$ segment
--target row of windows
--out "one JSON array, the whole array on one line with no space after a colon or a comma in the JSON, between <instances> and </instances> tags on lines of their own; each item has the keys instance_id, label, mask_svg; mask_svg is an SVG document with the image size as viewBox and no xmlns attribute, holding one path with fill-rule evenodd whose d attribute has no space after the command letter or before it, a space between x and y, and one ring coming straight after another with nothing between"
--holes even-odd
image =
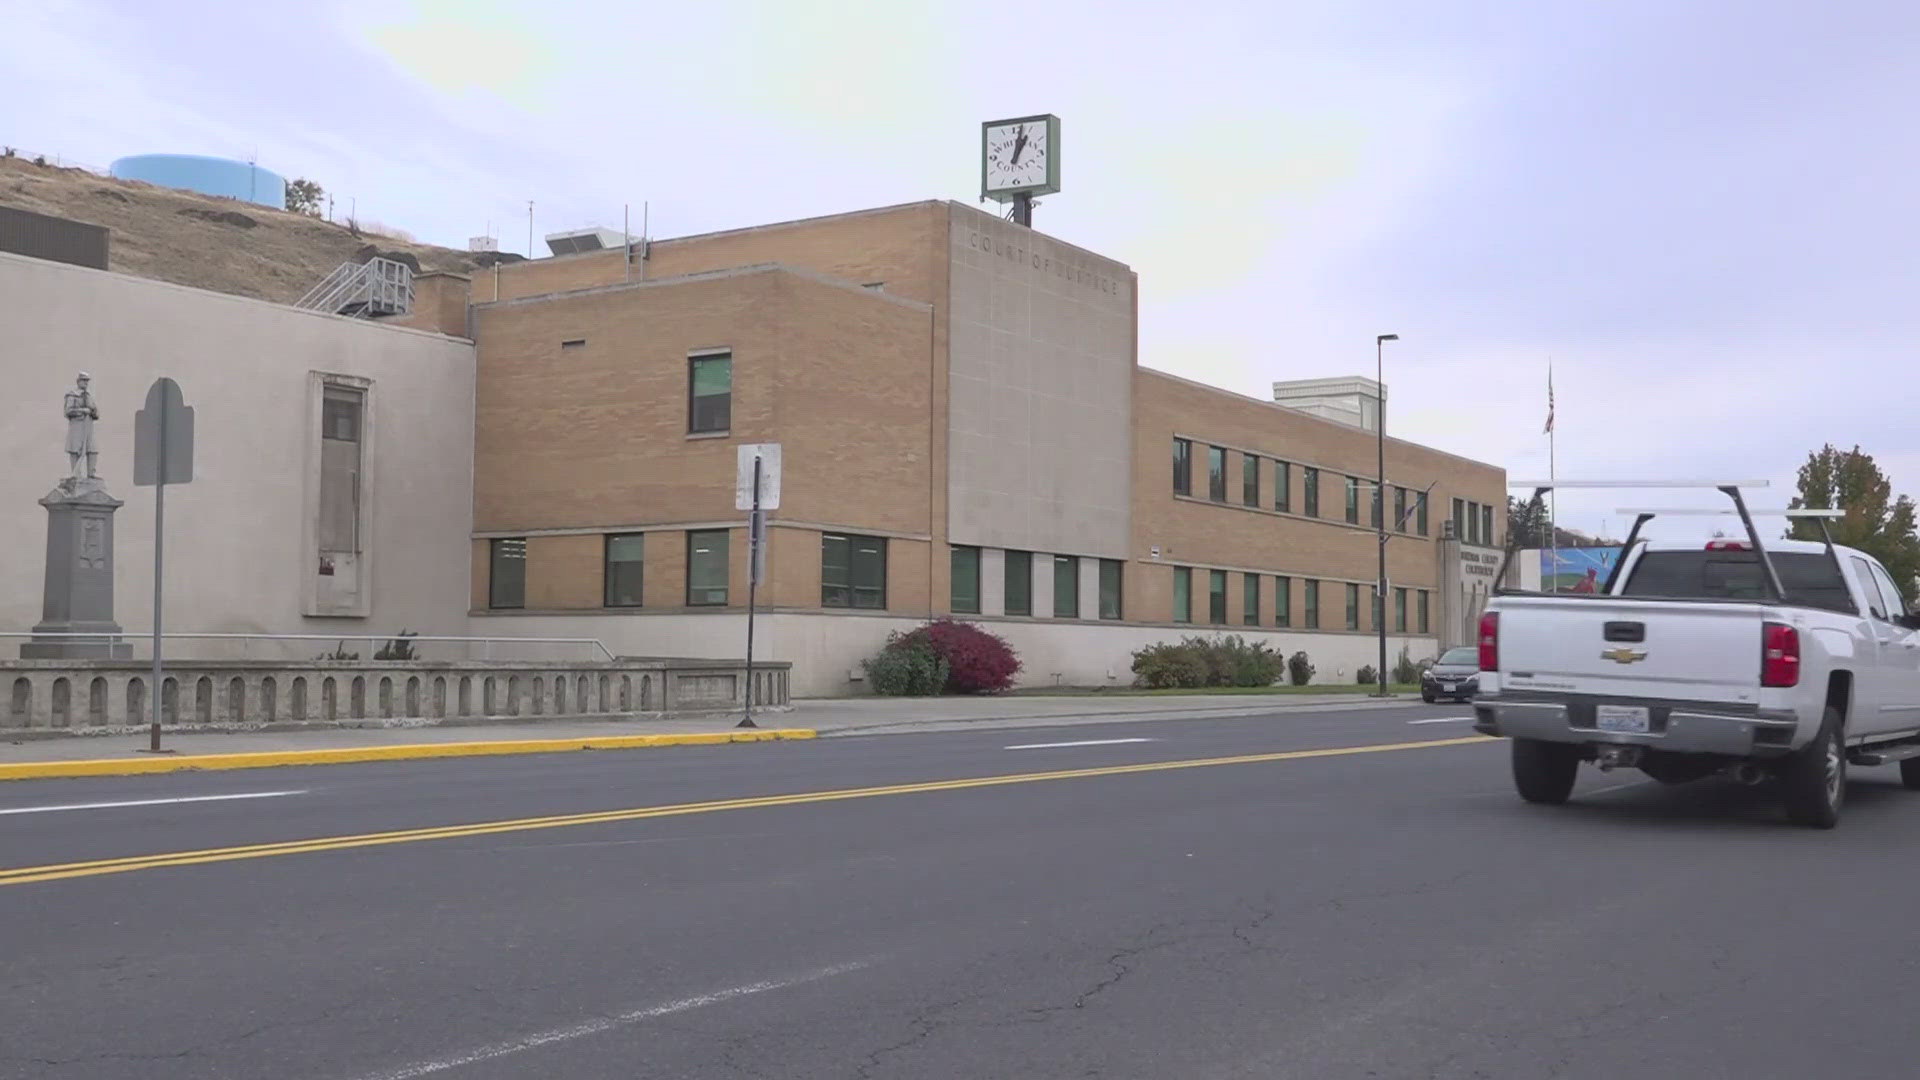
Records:
<instances>
[{"instance_id":1,"label":"row of windows","mask_svg":"<svg viewBox=\"0 0 1920 1080\"><path fill-rule=\"evenodd\" d=\"M1455 498L1452 504L1455 537L1466 543L1487 546L1495 546L1493 506Z\"/></svg>"},{"instance_id":2,"label":"row of windows","mask_svg":"<svg viewBox=\"0 0 1920 1080\"><path fill-rule=\"evenodd\" d=\"M879 537L825 533L821 553L821 606L831 608L886 610L887 540ZM685 597L686 606L726 606L730 597L730 533L726 530L698 530L685 533L687 575ZM646 534L616 534L604 539L604 606L639 607L643 602ZM523 537L491 540L489 606L496 609L520 609L526 602L526 541ZM955 546L951 555L952 611L964 614L980 613L980 548ZM1004 612L1009 615L1032 615L1033 552L1005 552ZM1052 611L1056 618L1080 617L1080 557L1053 555ZM1103 558L1098 561L1098 618L1110 620L1122 618L1122 563Z\"/></svg>"},{"instance_id":3,"label":"row of windows","mask_svg":"<svg viewBox=\"0 0 1920 1080\"><path fill-rule=\"evenodd\" d=\"M981 563L982 551L979 547L952 546L950 558L950 610L957 614L978 614L982 612ZM1029 616L1033 614L1032 587L1035 556L1033 552L1009 550L1004 553L1003 613L1010 616ZM1052 555L1053 581L1052 611L1055 618L1080 618L1080 556ZM1099 559L1097 617L1105 621L1122 619L1122 564L1119 560Z\"/></svg>"},{"instance_id":4,"label":"row of windows","mask_svg":"<svg viewBox=\"0 0 1920 1080\"><path fill-rule=\"evenodd\" d=\"M1270 625L1283 628L1292 627L1294 577L1273 576L1275 608L1271 623L1262 617L1263 574L1241 572L1242 624L1249 626ZM1408 612L1409 592L1414 593L1418 613L1414 633L1430 633L1431 603L1429 591L1393 588L1395 632L1409 632ZM1195 569L1187 567L1174 567L1172 621L1183 624L1194 622L1193 599ZM1207 622L1216 625L1228 624L1229 571L1207 570ZM1321 629L1321 580L1300 578L1303 605L1302 629ZM1353 631L1361 630L1361 585L1346 583L1345 588L1345 629Z\"/></svg>"},{"instance_id":5,"label":"row of windows","mask_svg":"<svg viewBox=\"0 0 1920 1080\"><path fill-rule=\"evenodd\" d=\"M885 540L829 534L822 541L822 606L885 609ZM730 532L723 529L684 532L686 551L685 605L689 606L726 606L730 598ZM647 539L645 534L617 534L604 537L603 576L603 604L607 607L642 607ZM526 606L526 539L504 538L490 541L489 608L518 609Z\"/></svg>"},{"instance_id":6,"label":"row of windows","mask_svg":"<svg viewBox=\"0 0 1920 1080\"><path fill-rule=\"evenodd\" d=\"M1294 513L1292 476L1295 465L1286 461L1241 453L1241 504L1248 507L1268 508L1285 513ZM1429 535L1429 523L1426 493L1393 485L1393 531ZM1380 528L1383 507L1379 489L1371 481L1349 476L1346 480L1345 520L1352 525L1360 522L1361 488L1373 490L1369 518L1373 528ZM1228 451L1222 446L1207 446L1208 499L1215 502L1228 502ZM1188 438L1173 439L1173 492L1182 496L1192 496L1193 444ZM1308 517L1320 517L1320 469L1300 465L1301 506L1298 512ZM1270 507L1263 501L1267 495L1262 475L1270 469L1273 476Z\"/></svg>"},{"instance_id":7,"label":"row of windows","mask_svg":"<svg viewBox=\"0 0 1920 1080\"><path fill-rule=\"evenodd\" d=\"M826 534L822 537L821 603L823 607L874 610L886 609L887 540L878 537ZM686 605L723 607L729 602L730 534L725 530L686 531ZM642 606L646 540L645 534L619 534L604 538L604 605L612 608ZM526 539L491 540L489 606L496 609L523 609L526 598ZM981 548L954 545L951 549L951 610L958 615L981 613ZM1006 551L1002 611L1009 616L1033 615L1034 552ZM1057 618L1080 618L1080 556L1051 555L1052 591L1052 615ZM1123 563L1101 558L1097 562L1097 617L1102 620L1122 619ZM1207 572L1207 621L1218 626L1227 624L1228 570ZM1270 625L1262 616L1262 574L1241 573L1243 624L1251 626ZM1175 567L1172 621L1193 623L1193 568ZM1274 576L1275 609L1270 626L1292 626L1294 577ZM1301 579L1304 629L1321 629L1321 580ZM1360 630L1360 584L1345 584L1346 630ZM1408 588L1393 589L1395 631L1408 632ZM1430 595L1417 589L1417 633L1427 634L1430 626Z\"/></svg>"}]
</instances>

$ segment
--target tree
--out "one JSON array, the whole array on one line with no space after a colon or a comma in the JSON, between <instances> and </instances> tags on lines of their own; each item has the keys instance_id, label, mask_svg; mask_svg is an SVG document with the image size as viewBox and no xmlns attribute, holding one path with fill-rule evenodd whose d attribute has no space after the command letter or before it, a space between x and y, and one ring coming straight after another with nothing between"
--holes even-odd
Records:
<instances>
[{"instance_id":1,"label":"tree","mask_svg":"<svg viewBox=\"0 0 1920 1080\"><path fill-rule=\"evenodd\" d=\"M1920 573L1920 535L1916 535L1916 507L1912 499L1904 495L1894 498L1888 478L1859 446L1844 452L1829 444L1810 455L1797 474L1799 495L1792 500L1792 508L1844 510L1846 516L1828 523L1834 542L1866 552L1882 561L1908 602L1912 603ZM1787 533L1791 539L1822 540L1821 521L1796 519Z\"/></svg>"},{"instance_id":2,"label":"tree","mask_svg":"<svg viewBox=\"0 0 1920 1080\"><path fill-rule=\"evenodd\" d=\"M304 178L299 178L288 183L286 191L286 208L290 211L311 216L320 216L326 192L318 183Z\"/></svg>"},{"instance_id":3,"label":"tree","mask_svg":"<svg viewBox=\"0 0 1920 1080\"><path fill-rule=\"evenodd\" d=\"M1524 504L1511 495L1507 501L1508 535L1512 544L1519 548L1542 548L1550 546L1547 542L1548 514L1543 498L1536 495Z\"/></svg>"}]
</instances>

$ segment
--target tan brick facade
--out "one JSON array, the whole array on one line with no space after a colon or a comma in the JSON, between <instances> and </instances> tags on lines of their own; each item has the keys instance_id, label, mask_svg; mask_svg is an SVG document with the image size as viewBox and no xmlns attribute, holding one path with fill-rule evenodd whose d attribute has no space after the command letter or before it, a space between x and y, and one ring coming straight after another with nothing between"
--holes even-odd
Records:
<instances>
[{"instance_id":1,"label":"tan brick facade","mask_svg":"<svg viewBox=\"0 0 1920 1080\"><path fill-rule=\"evenodd\" d=\"M1347 477L1369 480L1377 468L1376 438L1368 432L1146 369L1137 369L1135 386L1134 531L1136 551L1128 582L1129 618L1153 623L1173 620L1173 566L1193 567L1192 614L1194 625L1209 625L1208 571L1227 570L1227 625L1244 626L1243 572L1262 574L1260 625L1276 626L1273 576L1292 576L1291 626L1304 629L1304 580L1321 580L1320 630L1346 630L1346 583L1362 583L1360 628L1372 631L1370 583L1376 578L1378 542L1371 520L1370 487L1361 487L1358 526L1345 522ZM1439 586L1437 544L1454 496L1504 507L1504 471L1401 440L1387 440L1387 518L1394 516L1393 487L1406 487L1410 509L1419 491L1430 485L1427 537L1420 536L1414 519L1388 543L1388 577L1393 586L1433 591ZM1174 494L1173 446L1176 438L1191 440L1190 495ZM1209 448L1226 450L1226 499L1216 502L1209 495ZM1256 507L1247 507L1243 497L1243 461L1250 455L1261 459ZM1276 511L1276 461L1291 468L1290 512ZM1305 469L1319 469L1318 516L1306 516ZM1408 630L1417 628L1417 593L1408 594ZM1395 610L1391 592L1386 614L1393 629Z\"/></svg>"},{"instance_id":2,"label":"tan brick facade","mask_svg":"<svg viewBox=\"0 0 1920 1080\"><path fill-rule=\"evenodd\" d=\"M629 285L620 251L510 264L471 283L477 352L474 608L487 608L487 538L528 537L526 611L604 611L604 534L645 532L644 606L651 611L686 611L687 530L730 529L729 609L744 607L749 568L745 516L732 505L737 445L779 441L785 452L783 504L774 517L760 606L774 612L821 611L822 534L840 532L887 538L887 612L916 618L950 611L948 524L950 237L956 210L940 202L657 242ZM1320 581L1320 631L1346 630L1346 584L1374 581L1376 544L1363 488L1359 526L1345 523L1345 478L1373 476L1375 445L1372 434L1146 369L1132 369L1130 505L1123 569L1124 622L1173 626L1173 566L1191 567L1193 627L1207 627L1209 571L1227 570L1227 624L1243 627L1245 574L1257 574L1260 628L1276 627L1276 575L1291 577L1290 627L1305 631L1305 581ZM1454 496L1502 507L1505 477L1499 469L1398 440L1388 440L1387 479L1414 494L1432 482L1427 536L1406 535L1389 542L1389 578L1408 592L1407 632L1417 633L1417 590L1438 588L1438 542ZM733 371L731 428L721 436L688 435L688 355L730 349ZM1176 436L1194 443L1192 496L1173 494L1171 456ZM1208 499L1207 447L1227 448L1227 500ZM1242 507L1242 460L1261 457L1259 508ZM1273 509L1273 461L1292 465L1291 512ZM1323 470L1318 519L1304 515L1303 465ZM1361 588L1361 629L1371 630L1369 586ZM1044 621L1052 600L1034 589L1035 621ZM436 290L435 319L448 321Z\"/></svg>"}]
</instances>

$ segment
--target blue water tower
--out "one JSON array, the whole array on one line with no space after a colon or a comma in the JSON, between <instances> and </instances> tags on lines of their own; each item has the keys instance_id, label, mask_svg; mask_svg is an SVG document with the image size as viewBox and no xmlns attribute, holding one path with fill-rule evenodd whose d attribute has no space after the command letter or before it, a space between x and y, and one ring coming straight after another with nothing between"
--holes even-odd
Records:
<instances>
[{"instance_id":1,"label":"blue water tower","mask_svg":"<svg viewBox=\"0 0 1920 1080\"><path fill-rule=\"evenodd\" d=\"M164 187L188 190L212 196L229 198L279 209L286 208L286 181L282 176L250 162L196 155L150 154L124 157L113 162L110 168L111 175L121 179L141 181Z\"/></svg>"}]
</instances>

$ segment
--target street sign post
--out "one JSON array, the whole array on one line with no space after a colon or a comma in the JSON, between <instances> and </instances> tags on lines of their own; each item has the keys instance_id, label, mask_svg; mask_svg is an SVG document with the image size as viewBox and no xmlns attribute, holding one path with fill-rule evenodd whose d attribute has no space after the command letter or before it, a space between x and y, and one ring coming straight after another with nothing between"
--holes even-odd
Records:
<instances>
[{"instance_id":1,"label":"street sign post","mask_svg":"<svg viewBox=\"0 0 1920 1080\"><path fill-rule=\"evenodd\" d=\"M744 712L739 727L757 728L752 716L755 680L753 668L754 636L757 608L757 587L765 573L767 541L764 512L778 508L780 499L782 454L780 443L740 445L737 452L736 509L749 510L749 597L746 650L746 683L743 696Z\"/></svg>"},{"instance_id":2,"label":"street sign post","mask_svg":"<svg viewBox=\"0 0 1920 1080\"><path fill-rule=\"evenodd\" d=\"M136 486L153 486L156 490L154 537L152 679L150 691L150 752L161 753L162 700L164 696L162 634L165 489L167 485L188 483L193 479L194 409L186 406L179 386L173 379L162 377L151 385L143 408L135 414L134 478Z\"/></svg>"}]
</instances>

